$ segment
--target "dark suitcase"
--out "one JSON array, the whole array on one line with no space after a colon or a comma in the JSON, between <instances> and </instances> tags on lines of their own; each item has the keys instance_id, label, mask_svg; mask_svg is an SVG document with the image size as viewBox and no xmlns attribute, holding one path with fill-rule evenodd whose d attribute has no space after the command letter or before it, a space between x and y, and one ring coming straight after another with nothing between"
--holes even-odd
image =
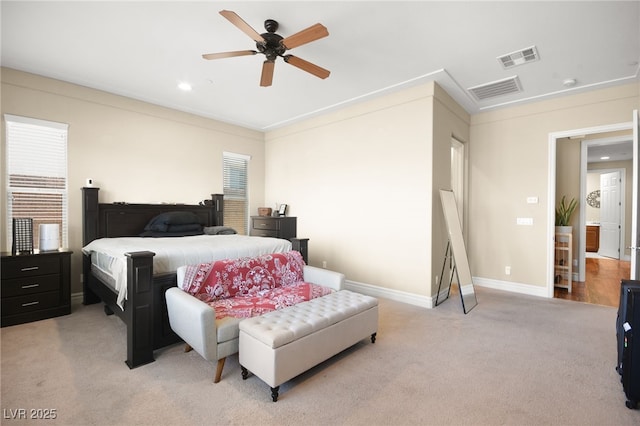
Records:
<instances>
[{"instance_id":1,"label":"dark suitcase","mask_svg":"<svg viewBox=\"0 0 640 426\"><path fill-rule=\"evenodd\" d=\"M617 316L616 327L617 349L617 360L616 369L621 376L622 374L622 363L624 339L624 331L622 327L624 321L626 321L627 301L628 294L627 289L632 288L640 289L640 281L630 280L622 280L621 283L620 294L620 298Z\"/></svg>"},{"instance_id":2,"label":"dark suitcase","mask_svg":"<svg viewBox=\"0 0 640 426\"><path fill-rule=\"evenodd\" d=\"M640 401L640 288L630 287L623 288L626 294L626 306L625 315L622 321L622 338L623 342L622 359L622 363L619 371L621 372L623 388L627 399L626 406L631 409L637 408L638 401Z\"/></svg>"}]
</instances>

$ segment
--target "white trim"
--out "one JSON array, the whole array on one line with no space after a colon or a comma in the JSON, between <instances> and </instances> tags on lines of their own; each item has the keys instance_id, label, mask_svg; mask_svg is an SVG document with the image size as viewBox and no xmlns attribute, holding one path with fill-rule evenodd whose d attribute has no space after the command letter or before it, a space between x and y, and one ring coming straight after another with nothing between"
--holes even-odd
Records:
<instances>
[{"instance_id":1,"label":"white trim","mask_svg":"<svg viewBox=\"0 0 640 426\"><path fill-rule=\"evenodd\" d=\"M379 287L373 285L347 280L345 282L345 288L352 291L368 295L374 297L380 297L429 309L434 308L434 299L431 297L410 293L402 291Z\"/></svg>"},{"instance_id":2,"label":"white trim","mask_svg":"<svg viewBox=\"0 0 640 426\"><path fill-rule=\"evenodd\" d=\"M225 151L223 151L223 158L227 157L230 158L235 158L244 160L249 161L251 160L251 155L244 154L231 152Z\"/></svg>"},{"instance_id":3,"label":"white trim","mask_svg":"<svg viewBox=\"0 0 640 426\"><path fill-rule=\"evenodd\" d=\"M556 172L556 157L557 139L580 136L578 137L583 137L590 134L596 134L610 132L629 130L633 129L633 122L623 122L614 124L578 129L555 132L549 133L548 138L549 151L548 156L549 161L548 166L548 178L547 229L547 298L554 298L553 264L555 228ZM634 166L634 176L636 172ZM634 150L634 157L636 155Z\"/></svg>"},{"instance_id":4,"label":"white trim","mask_svg":"<svg viewBox=\"0 0 640 426\"><path fill-rule=\"evenodd\" d=\"M84 297L84 293L82 292L75 292L77 293L72 293L70 297L71 305L79 304L83 303Z\"/></svg>"},{"instance_id":5,"label":"white trim","mask_svg":"<svg viewBox=\"0 0 640 426\"><path fill-rule=\"evenodd\" d=\"M473 277L473 284L480 287L484 287L494 289L516 293L536 296L541 297L548 297L547 294L546 287L543 287L522 283L511 282L479 277Z\"/></svg>"},{"instance_id":6,"label":"white trim","mask_svg":"<svg viewBox=\"0 0 640 426\"><path fill-rule=\"evenodd\" d=\"M62 123L45 120L13 115L4 113L4 118L5 122L13 122L34 125L46 127L53 128L61 130L68 130L69 125L65 123Z\"/></svg>"},{"instance_id":7,"label":"white trim","mask_svg":"<svg viewBox=\"0 0 640 426\"><path fill-rule=\"evenodd\" d=\"M374 297L378 297L429 309L435 308L435 298L397 290L379 287L379 286L347 280L345 282L345 289L364 294ZM478 277L473 277L472 280L475 286L488 288L520 294L542 297L547 297L546 288L523 283L510 282Z\"/></svg>"}]
</instances>

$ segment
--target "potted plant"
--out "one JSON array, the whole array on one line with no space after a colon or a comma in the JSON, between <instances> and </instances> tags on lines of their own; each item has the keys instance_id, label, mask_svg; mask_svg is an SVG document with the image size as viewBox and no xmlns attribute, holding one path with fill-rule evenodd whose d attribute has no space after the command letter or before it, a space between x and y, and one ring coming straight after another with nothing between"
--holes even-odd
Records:
<instances>
[{"instance_id":1,"label":"potted plant","mask_svg":"<svg viewBox=\"0 0 640 426\"><path fill-rule=\"evenodd\" d=\"M568 233L572 233L572 228L570 224L571 217L575 210L578 204L577 200L573 197L567 205L566 196L563 196L560 203L556 209L555 220L556 232Z\"/></svg>"}]
</instances>

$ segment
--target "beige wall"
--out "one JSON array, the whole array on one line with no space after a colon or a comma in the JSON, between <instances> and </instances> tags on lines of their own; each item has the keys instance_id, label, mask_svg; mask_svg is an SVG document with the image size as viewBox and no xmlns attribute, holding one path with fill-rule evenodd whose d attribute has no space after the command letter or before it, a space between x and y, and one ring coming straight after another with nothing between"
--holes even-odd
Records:
<instances>
[{"instance_id":1,"label":"beige wall","mask_svg":"<svg viewBox=\"0 0 640 426\"><path fill-rule=\"evenodd\" d=\"M470 223L468 247L472 273L476 277L499 284L504 283L541 288L547 285L547 211L549 202L555 204L555 200L548 200L549 175L549 133L632 121L632 111L640 106L638 84L630 84L511 108L478 114L471 117L470 190ZM534 226L516 226L516 217L532 217ZM526 200L531 195L539 198L539 204L527 204ZM505 275L505 266L511 266L511 275Z\"/></svg>"},{"instance_id":2,"label":"beige wall","mask_svg":"<svg viewBox=\"0 0 640 426\"><path fill-rule=\"evenodd\" d=\"M290 214L298 217L298 236L310 238L310 264L343 271L352 283L378 288L411 302L428 305L436 288L434 277L440 273L446 240L438 190L449 185L450 137L465 141L469 167L469 182L465 213L465 232L472 275L480 279L539 288L546 286L547 222L549 158L549 133L629 121L633 109L639 107L640 85L634 84L479 114L470 117L434 82L374 99L264 134L94 90L2 68L2 112L69 123L70 247L75 251L73 292L79 291L81 233L80 189L87 177L92 177L101 188L103 201L153 202L158 201L195 202L222 190L221 169L222 151L231 151L251 155L250 174L251 214L264 205L290 203ZM516 226L516 217L533 217L534 226ZM539 204L526 204L527 196L538 196ZM505 265L513 268L510 277L504 274ZM119 154L128 148L129 156Z\"/></svg>"},{"instance_id":3,"label":"beige wall","mask_svg":"<svg viewBox=\"0 0 640 426\"><path fill-rule=\"evenodd\" d=\"M290 213L298 218L298 236L310 238L310 263L320 267L325 261L327 267L345 273L350 282L389 290L399 297L404 293L418 296L422 303L429 304L431 295L435 293L433 276L440 273L446 242L438 189L450 186L450 141L453 134L467 141L469 116L435 84L431 83L346 108L340 111L267 133L266 138L266 200L271 203L284 202L290 204Z\"/></svg>"},{"instance_id":4,"label":"beige wall","mask_svg":"<svg viewBox=\"0 0 640 426\"><path fill-rule=\"evenodd\" d=\"M250 196L253 210L264 203L264 141L262 133L75 85L3 68L1 112L10 114L68 123L69 231L69 248L74 251L72 262L72 292L82 291L79 280L81 268L81 188L90 176L100 188L101 201L196 203L212 194L222 192L222 152L229 151L251 155ZM2 236L6 235L5 212L2 207ZM4 171L2 177L2 200L6 199ZM7 251L6 238L2 238L2 250ZM5 135L3 119L2 139L3 155Z\"/></svg>"}]
</instances>

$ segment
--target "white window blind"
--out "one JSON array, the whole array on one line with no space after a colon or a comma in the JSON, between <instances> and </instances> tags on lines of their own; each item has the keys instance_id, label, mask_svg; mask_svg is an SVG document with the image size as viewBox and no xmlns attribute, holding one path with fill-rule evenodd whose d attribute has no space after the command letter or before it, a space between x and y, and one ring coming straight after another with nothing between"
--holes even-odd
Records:
<instances>
[{"instance_id":1,"label":"white window blind","mask_svg":"<svg viewBox=\"0 0 640 426\"><path fill-rule=\"evenodd\" d=\"M63 247L68 247L68 206L67 157L67 141L68 125L59 123L5 114L6 141L7 223L7 245L11 245L13 218L33 218L33 239L34 249L39 247L39 224L56 223L60 225L60 242Z\"/></svg>"},{"instance_id":2,"label":"white window blind","mask_svg":"<svg viewBox=\"0 0 640 426\"><path fill-rule=\"evenodd\" d=\"M227 152L223 152L223 183L224 205L223 218L225 226L229 226L237 230L239 234L247 235L248 221L248 165L250 157L245 155Z\"/></svg>"}]
</instances>

